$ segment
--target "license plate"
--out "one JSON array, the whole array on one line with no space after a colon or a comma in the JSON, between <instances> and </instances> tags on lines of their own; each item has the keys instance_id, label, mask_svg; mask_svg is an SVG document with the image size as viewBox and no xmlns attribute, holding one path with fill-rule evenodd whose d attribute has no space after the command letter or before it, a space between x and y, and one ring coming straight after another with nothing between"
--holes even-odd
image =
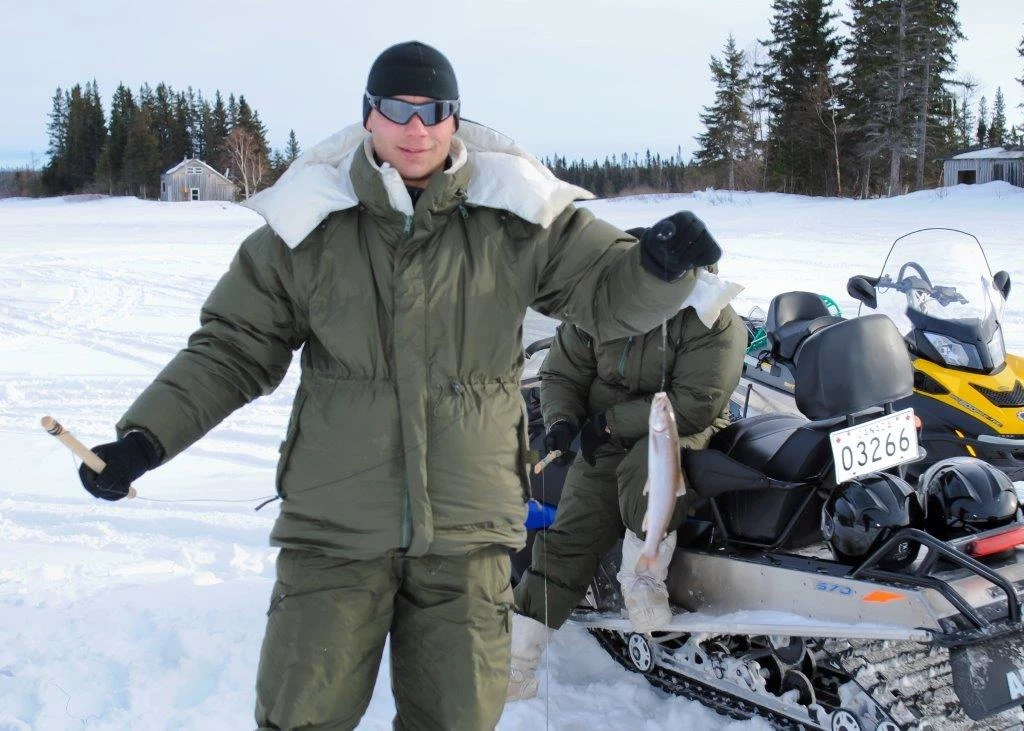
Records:
<instances>
[{"instance_id":1,"label":"license plate","mask_svg":"<svg viewBox=\"0 0 1024 731\"><path fill-rule=\"evenodd\" d=\"M830 436L834 460L837 483L882 470L916 459L918 455L918 444L913 409L909 408L865 423L832 432Z\"/></svg>"}]
</instances>

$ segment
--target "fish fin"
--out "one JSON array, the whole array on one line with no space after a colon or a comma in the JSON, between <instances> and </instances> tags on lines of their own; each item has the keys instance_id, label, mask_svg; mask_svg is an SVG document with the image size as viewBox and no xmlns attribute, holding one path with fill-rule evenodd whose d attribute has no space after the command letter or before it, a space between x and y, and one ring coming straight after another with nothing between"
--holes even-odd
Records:
<instances>
[{"instance_id":1,"label":"fish fin","mask_svg":"<svg viewBox=\"0 0 1024 731\"><path fill-rule=\"evenodd\" d=\"M647 496L650 492L650 482L649 477L645 482L642 494Z\"/></svg>"},{"instance_id":2,"label":"fish fin","mask_svg":"<svg viewBox=\"0 0 1024 731\"><path fill-rule=\"evenodd\" d=\"M676 497L684 496L687 490L685 480L682 473L681 471L677 479L676 491L675 493Z\"/></svg>"},{"instance_id":3,"label":"fish fin","mask_svg":"<svg viewBox=\"0 0 1024 731\"><path fill-rule=\"evenodd\" d=\"M644 515L642 522L641 529L644 532L646 532L649 522L649 510Z\"/></svg>"}]
</instances>

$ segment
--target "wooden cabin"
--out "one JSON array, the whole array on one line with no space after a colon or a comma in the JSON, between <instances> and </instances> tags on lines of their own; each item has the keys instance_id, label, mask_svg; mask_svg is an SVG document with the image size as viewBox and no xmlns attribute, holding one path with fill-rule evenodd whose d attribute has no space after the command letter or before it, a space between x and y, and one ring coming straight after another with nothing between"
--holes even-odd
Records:
<instances>
[{"instance_id":1,"label":"wooden cabin","mask_svg":"<svg viewBox=\"0 0 1024 731\"><path fill-rule=\"evenodd\" d=\"M161 187L160 200L170 202L219 200L224 201L234 201L236 193L236 184L225 175L218 172L198 158L186 159L161 175Z\"/></svg>"},{"instance_id":2,"label":"wooden cabin","mask_svg":"<svg viewBox=\"0 0 1024 731\"><path fill-rule=\"evenodd\" d=\"M1024 147L1012 147L1003 146L969 150L943 159L943 184L946 186L1004 181L1016 186L1024 187Z\"/></svg>"}]
</instances>

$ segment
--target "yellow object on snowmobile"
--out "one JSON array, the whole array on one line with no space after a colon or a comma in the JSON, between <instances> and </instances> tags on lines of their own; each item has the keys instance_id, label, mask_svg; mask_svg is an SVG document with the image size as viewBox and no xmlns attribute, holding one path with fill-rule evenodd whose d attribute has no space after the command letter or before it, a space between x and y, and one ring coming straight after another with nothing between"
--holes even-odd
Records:
<instances>
[{"instance_id":1,"label":"yellow object on snowmobile","mask_svg":"<svg viewBox=\"0 0 1024 731\"><path fill-rule=\"evenodd\" d=\"M921 358L912 361L915 371L925 377L915 375L915 391L918 395L929 397L965 413L999 435L1024 437L1024 358L1007 353L1005 365L994 373L989 374L955 369Z\"/></svg>"}]
</instances>

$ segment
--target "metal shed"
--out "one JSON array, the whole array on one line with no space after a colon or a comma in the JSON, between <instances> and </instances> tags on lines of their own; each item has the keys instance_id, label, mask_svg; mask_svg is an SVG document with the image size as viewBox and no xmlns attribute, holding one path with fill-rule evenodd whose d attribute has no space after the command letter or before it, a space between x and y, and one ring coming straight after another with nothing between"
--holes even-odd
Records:
<instances>
[{"instance_id":1,"label":"metal shed","mask_svg":"<svg viewBox=\"0 0 1024 731\"><path fill-rule=\"evenodd\" d=\"M1002 146L969 150L944 159L943 164L943 180L945 185L984 183L1001 180L1016 186L1024 187L1024 147L1013 147Z\"/></svg>"},{"instance_id":2,"label":"metal shed","mask_svg":"<svg viewBox=\"0 0 1024 731\"><path fill-rule=\"evenodd\" d=\"M161 175L161 200L172 202L217 200L234 201L236 188L235 183L198 158L186 159Z\"/></svg>"}]
</instances>

